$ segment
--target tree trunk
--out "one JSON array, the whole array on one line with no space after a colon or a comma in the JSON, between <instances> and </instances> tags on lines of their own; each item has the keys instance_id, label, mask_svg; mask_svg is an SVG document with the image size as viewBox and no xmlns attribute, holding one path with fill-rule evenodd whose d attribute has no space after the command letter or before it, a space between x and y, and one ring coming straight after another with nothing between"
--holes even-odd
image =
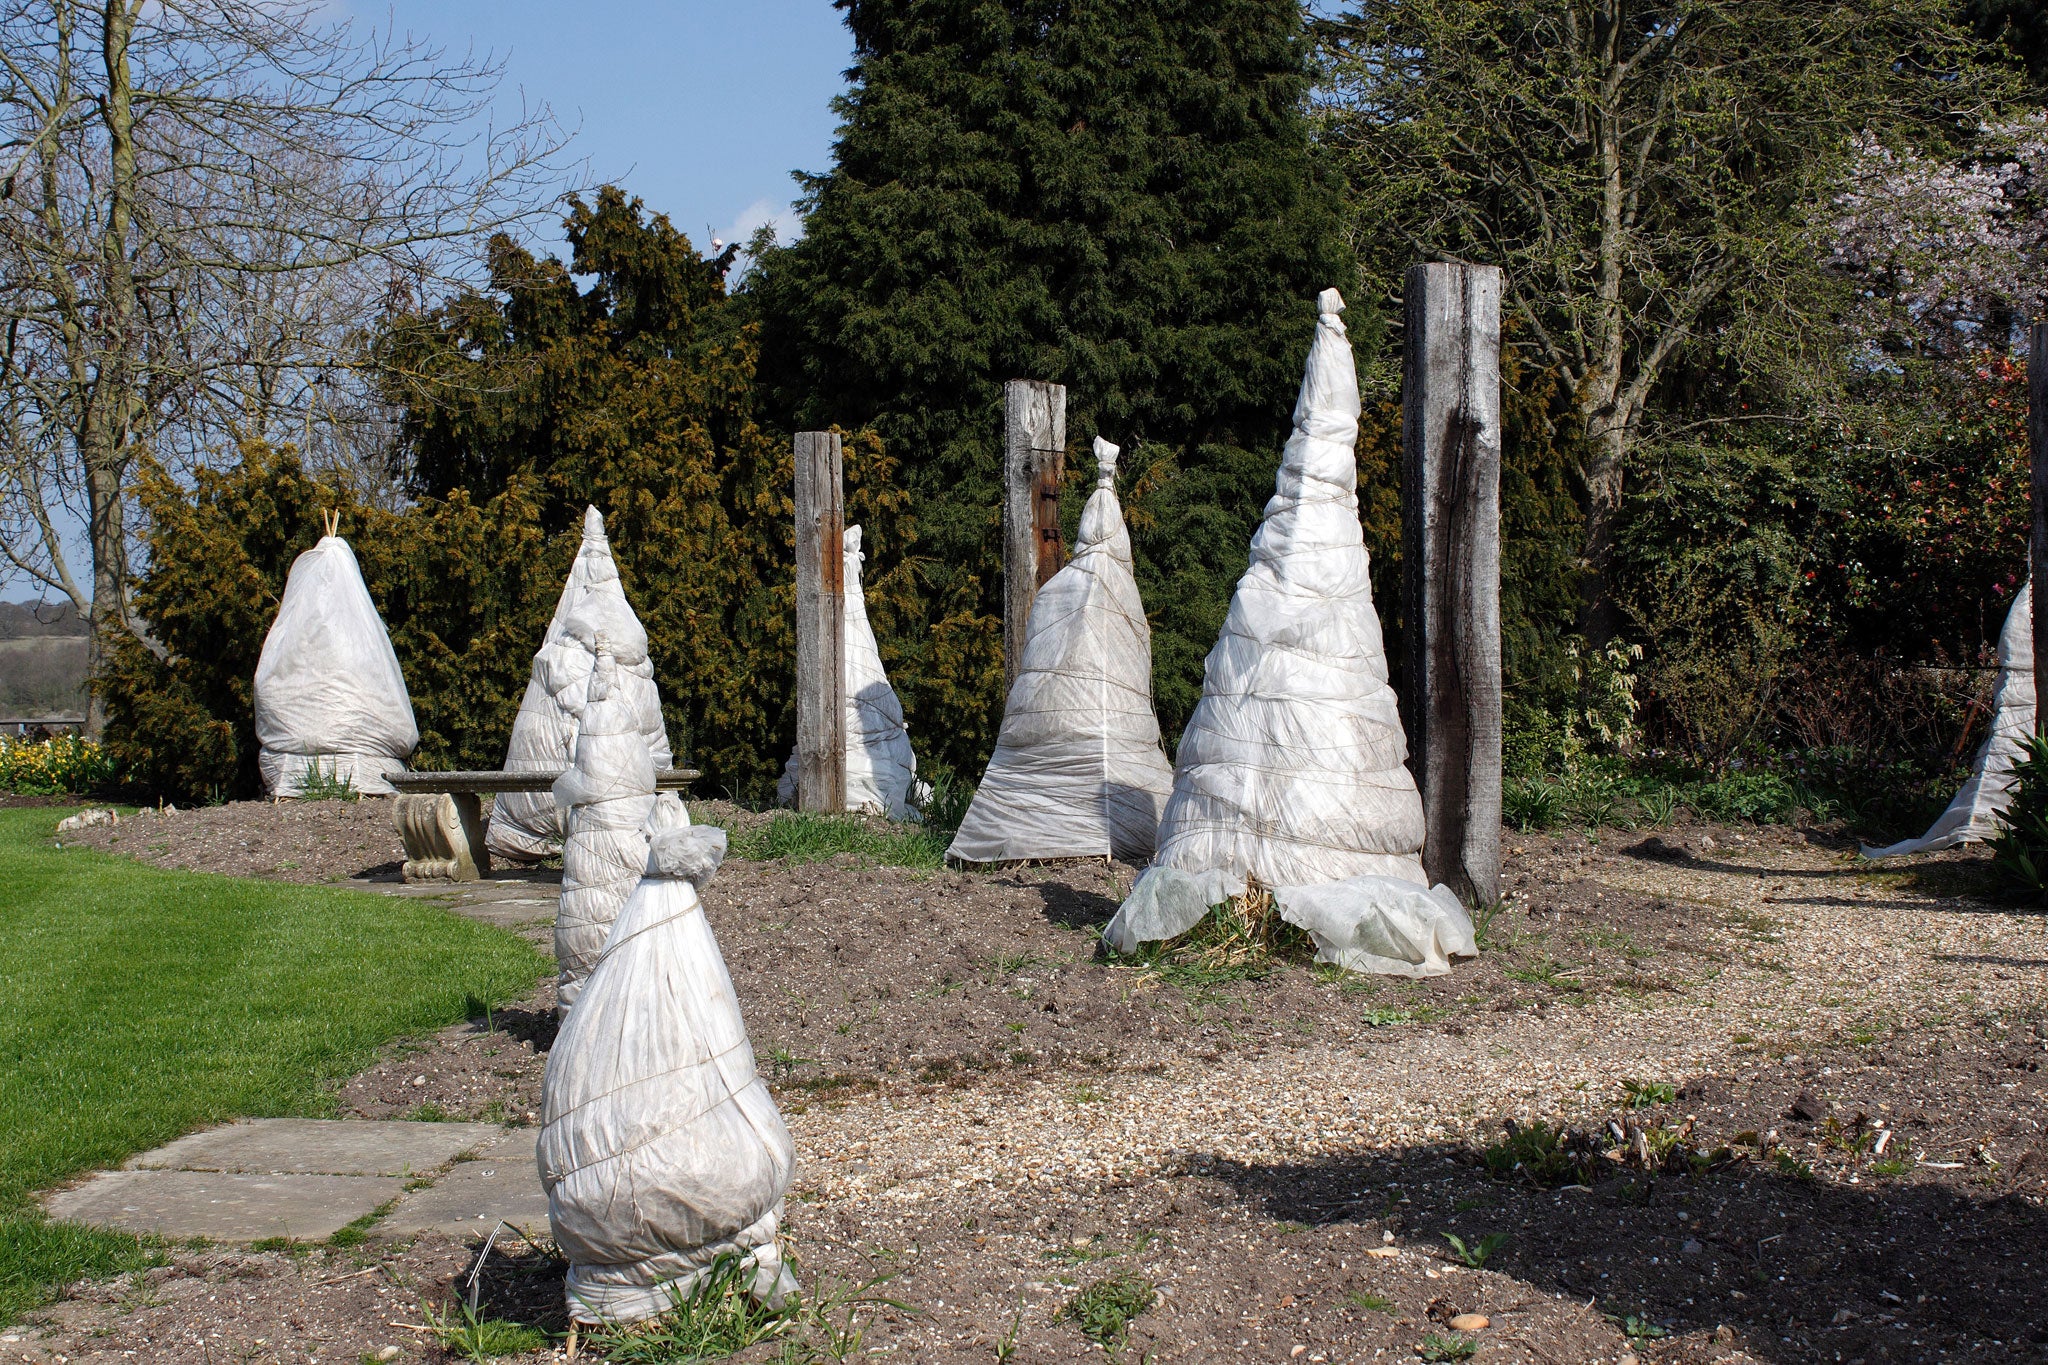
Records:
<instances>
[{"instance_id":1,"label":"tree trunk","mask_svg":"<svg viewBox=\"0 0 2048 1365\"><path fill-rule=\"evenodd\" d=\"M1596 8L1594 32L1601 73L1593 114L1602 178L1594 327L1594 363L1577 396L1590 452L1586 472L1588 503L1582 552L1583 569L1580 632L1594 648L1602 647L1619 632L1609 577L1623 489L1623 473L1630 414L1624 408L1623 374L1626 346L1625 312L1622 299L1625 251L1628 235L1623 155L1619 122L1621 5L1610 1Z\"/></svg>"},{"instance_id":2,"label":"tree trunk","mask_svg":"<svg viewBox=\"0 0 2048 1365\"><path fill-rule=\"evenodd\" d=\"M93 597L91 605L88 662L91 685L86 716L86 735L97 740L104 731L106 713L100 682L109 661L114 632L128 628L123 605L127 581L125 511L122 470L112 462L94 462L87 465L88 528L93 558Z\"/></svg>"},{"instance_id":3,"label":"tree trunk","mask_svg":"<svg viewBox=\"0 0 2048 1365\"><path fill-rule=\"evenodd\" d=\"M107 80L102 116L109 138L107 215L100 242L104 294L96 372L81 411L79 445L88 491L88 531L94 564L89 659L92 689L85 732L96 739L104 732L105 707L100 687L113 631L128 628L125 488L136 409L137 294L128 246L136 199L137 162L134 136L129 48L134 22L133 0L104 0L102 52Z\"/></svg>"},{"instance_id":4,"label":"tree trunk","mask_svg":"<svg viewBox=\"0 0 2048 1365\"><path fill-rule=\"evenodd\" d=\"M1624 489L1624 468L1630 422L1610 411L1586 416L1585 433L1591 452L1586 468L1588 502L1582 547L1581 601L1579 630L1591 647L1600 648L1620 633L1619 613L1611 593L1611 571Z\"/></svg>"}]
</instances>

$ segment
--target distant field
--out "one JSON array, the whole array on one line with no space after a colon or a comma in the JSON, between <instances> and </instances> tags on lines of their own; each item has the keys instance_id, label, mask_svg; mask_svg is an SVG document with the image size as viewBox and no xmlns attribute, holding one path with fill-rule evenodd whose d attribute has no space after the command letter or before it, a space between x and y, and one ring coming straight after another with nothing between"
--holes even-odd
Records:
<instances>
[{"instance_id":1,"label":"distant field","mask_svg":"<svg viewBox=\"0 0 2048 1365\"><path fill-rule=\"evenodd\" d=\"M85 710L88 642L83 636L46 635L37 637L0 639L0 715L31 716L78 713Z\"/></svg>"}]
</instances>

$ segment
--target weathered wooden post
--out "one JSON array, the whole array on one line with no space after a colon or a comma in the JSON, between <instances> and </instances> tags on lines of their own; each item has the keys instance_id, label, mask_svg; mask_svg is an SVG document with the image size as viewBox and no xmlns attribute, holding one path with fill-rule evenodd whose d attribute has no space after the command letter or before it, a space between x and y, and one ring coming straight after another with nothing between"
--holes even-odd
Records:
<instances>
[{"instance_id":1,"label":"weathered wooden post","mask_svg":"<svg viewBox=\"0 0 2048 1365\"><path fill-rule=\"evenodd\" d=\"M1401 707L1425 815L1424 865L1432 881L1443 881L1471 905L1495 903L1500 895L1502 672L1500 629L1500 270L1456 263L1413 266L1406 275L1403 405L1403 584L1405 660Z\"/></svg>"},{"instance_id":2,"label":"weathered wooden post","mask_svg":"<svg viewBox=\"0 0 2048 1365\"><path fill-rule=\"evenodd\" d=\"M2031 326L2028 376L2031 471L2031 503L2030 578L2034 586L2031 596L2034 677L2036 689L2048 684L2048 617L2048 609L2043 606L2044 592L2048 592L2048 322L2036 322ZM2048 705L2036 709L2036 733L2048 734Z\"/></svg>"},{"instance_id":3,"label":"weathered wooden post","mask_svg":"<svg viewBox=\"0 0 2048 1365\"><path fill-rule=\"evenodd\" d=\"M841 436L832 432L800 432L795 435L795 512L797 588L797 807L800 811L838 813L846 808L844 661L843 469Z\"/></svg>"},{"instance_id":4,"label":"weathered wooden post","mask_svg":"<svg viewBox=\"0 0 2048 1365\"><path fill-rule=\"evenodd\" d=\"M1065 550L1059 523L1060 489L1064 465L1066 390L1062 385L1042 381L1012 380L1005 384L1004 620L1005 698L1017 675L1028 617L1038 589L1064 566Z\"/></svg>"}]
</instances>

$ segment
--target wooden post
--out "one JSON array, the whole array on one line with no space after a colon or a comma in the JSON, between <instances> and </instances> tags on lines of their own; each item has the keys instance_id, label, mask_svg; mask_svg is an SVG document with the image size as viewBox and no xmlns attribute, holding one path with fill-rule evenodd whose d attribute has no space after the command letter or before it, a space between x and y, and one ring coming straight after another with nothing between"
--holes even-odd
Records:
<instances>
[{"instance_id":1,"label":"wooden post","mask_svg":"<svg viewBox=\"0 0 2048 1365\"><path fill-rule=\"evenodd\" d=\"M1016 678L1029 613L1038 589L1063 567L1066 552L1059 525L1060 487L1064 469L1066 390L1062 385L1042 381L1012 380L1005 384L1004 621L1005 697Z\"/></svg>"},{"instance_id":2,"label":"wooden post","mask_svg":"<svg viewBox=\"0 0 2048 1365\"><path fill-rule=\"evenodd\" d=\"M1502 670L1500 628L1500 271L1494 267L1429 263L1406 273L1403 405L1404 686L1400 697L1412 765L1422 792L1425 824L1424 866L1432 881L1443 881L1471 905L1491 904L1500 898Z\"/></svg>"},{"instance_id":3,"label":"wooden post","mask_svg":"<svg viewBox=\"0 0 2048 1365\"><path fill-rule=\"evenodd\" d=\"M795 435L795 507L797 587L797 807L800 811L838 813L846 809L844 658L843 470L841 436L831 432L800 432Z\"/></svg>"},{"instance_id":4,"label":"wooden post","mask_svg":"<svg viewBox=\"0 0 2048 1365\"><path fill-rule=\"evenodd\" d=\"M2048 585L2048 322L2036 322L2031 326L2028 377L2032 516L2029 566L2031 583ZM2048 587L2035 587L2031 596L2034 677L2037 690L2048 676L2048 608L2043 607L2043 596ZM2048 706L2037 708L2036 733L2048 734Z\"/></svg>"}]
</instances>

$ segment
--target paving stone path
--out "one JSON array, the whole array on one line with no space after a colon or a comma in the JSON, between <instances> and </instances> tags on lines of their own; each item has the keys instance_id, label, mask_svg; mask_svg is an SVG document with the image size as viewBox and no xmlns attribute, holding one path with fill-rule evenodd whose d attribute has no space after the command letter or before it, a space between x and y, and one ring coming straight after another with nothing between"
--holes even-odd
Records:
<instances>
[{"instance_id":1,"label":"paving stone path","mask_svg":"<svg viewBox=\"0 0 2048 1365\"><path fill-rule=\"evenodd\" d=\"M392 877L352 878L340 885L402 898L433 900L456 914L518 931L545 924L551 925L560 903L560 870L516 868L494 872L479 881L463 883L430 882L407 883Z\"/></svg>"},{"instance_id":2,"label":"paving stone path","mask_svg":"<svg viewBox=\"0 0 2048 1365\"><path fill-rule=\"evenodd\" d=\"M536 1131L488 1124L352 1120L256 1119L195 1132L45 1198L52 1218L169 1237L245 1242L277 1237L317 1241L368 1218L372 1237L397 1238L429 1230L455 1235L486 1233L502 1220L522 1229L545 1229L548 1213L533 1154Z\"/></svg>"},{"instance_id":3,"label":"paving stone path","mask_svg":"<svg viewBox=\"0 0 2048 1365\"><path fill-rule=\"evenodd\" d=\"M193 1133L44 1197L53 1219L177 1238L203 1237L217 1242L249 1242L276 1237L318 1241L372 1216L370 1236L395 1239L428 1229L452 1235L487 1234L501 1220L539 1233L547 1227L547 1207L533 1155L537 1130L478 1123L352 1120L254 1119ZM510 869L471 883L406 883L394 877L356 878L347 886L396 897L434 901L454 913L517 931L537 941L546 936L558 909L560 872L546 869Z\"/></svg>"}]
</instances>

